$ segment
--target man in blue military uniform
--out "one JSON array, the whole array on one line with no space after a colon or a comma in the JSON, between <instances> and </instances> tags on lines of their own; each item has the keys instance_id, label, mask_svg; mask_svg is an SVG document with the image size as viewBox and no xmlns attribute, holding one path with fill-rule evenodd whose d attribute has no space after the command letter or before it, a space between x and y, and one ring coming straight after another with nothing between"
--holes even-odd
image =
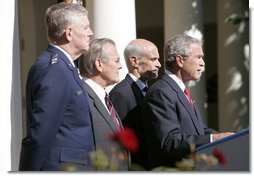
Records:
<instances>
[{"instance_id":1,"label":"man in blue military uniform","mask_svg":"<svg viewBox=\"0 0 254 176\"><path fill-rule=\"evenodd\" d=\"M46 50L37 59L28 74L26 92L27 120L27 136L23 139L20 160L20 171L38 171L42 170L53 171L63 170L67 164L75 165L79 170L86 170L90 169L89 156L89 152L94 150L94 139L86 93L74 62L82 53L89 49L90 36L94 34L89 27L88 12L83 6L77 4L59 3L53 5L47 9L46 14L47 33L50 44Z\"/></svg>"}]
</instances>

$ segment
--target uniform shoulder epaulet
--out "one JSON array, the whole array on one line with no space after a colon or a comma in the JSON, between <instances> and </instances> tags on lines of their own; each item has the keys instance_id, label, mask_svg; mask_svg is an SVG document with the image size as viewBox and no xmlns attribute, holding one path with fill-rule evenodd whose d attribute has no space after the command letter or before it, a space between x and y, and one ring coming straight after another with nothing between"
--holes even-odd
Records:
<instances>
[{"instance_id":1,"label":"uniform shoulder epaulet","mask_svg":"<svg viewBox=\"0 0 254 176\"><path fill-rule=\"evenodd\" d=\"M52 54L50 61L51 64L54 64L58 62L58 54Z\"/></svg>"}]
</instances>

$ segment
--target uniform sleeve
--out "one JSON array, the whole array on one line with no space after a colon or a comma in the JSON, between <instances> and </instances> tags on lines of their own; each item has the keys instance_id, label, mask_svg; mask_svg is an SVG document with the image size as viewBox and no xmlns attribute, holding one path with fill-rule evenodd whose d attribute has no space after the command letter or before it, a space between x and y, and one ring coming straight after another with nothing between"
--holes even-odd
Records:
<instances>
[{"instance_id":1,"label":"uniform sleeve","mask_svg":"<svg viewBox=\"0 0 254 176\"><path fill-rule=\"evenodd\" d=\"M28 88L29 94L33 94L30 104L31 104L30 111L28 114L29 121L30 121L28 129L29 129L27 138L23 139L23 146L28 148L25 149L27 154L23 159L27 162L22 162L27 164L28 170L39 170L46 158L48 152L53 143L62 120L63 114L65 110L70 99L70 86L66 77L66 72L59 65L55 64L47 68L44 72L40 73L40 75L33 84L35 86Z\"/></svg>"}]
</instances>

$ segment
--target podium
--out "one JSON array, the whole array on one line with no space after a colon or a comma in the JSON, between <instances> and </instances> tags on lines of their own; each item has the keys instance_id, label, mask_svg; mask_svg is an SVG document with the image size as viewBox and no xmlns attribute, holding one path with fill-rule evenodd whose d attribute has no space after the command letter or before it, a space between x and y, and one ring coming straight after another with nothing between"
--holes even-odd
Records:
<instances>
[{"instance_id":1,"label":"podium","mask_svg":"<svg viewBox=\"0 0 254 176\"><path fill-rule=\"evenodd\" d=\"M241 131L232 135L216 141L211 143L206 144L197 148L195 153L203 153L208 155L212 155L215 148L219 149L223 154L224 155L227 162L224 166L219 164L213 167L208 169L210 171L250 171L250 164L249 137L249 129L245 129ZM198 170L202 170L202 165L196 164L196 169Z\"/></svg>"}]
</instances>

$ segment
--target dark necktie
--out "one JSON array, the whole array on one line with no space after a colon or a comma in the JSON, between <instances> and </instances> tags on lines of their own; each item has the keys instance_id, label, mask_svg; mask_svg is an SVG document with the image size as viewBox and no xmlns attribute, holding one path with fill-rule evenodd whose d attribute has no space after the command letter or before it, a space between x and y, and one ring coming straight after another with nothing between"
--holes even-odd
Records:
<instances>
[{"instance_id":1,"label":"dark necktie","mask_svg":"<svg viewBox=\"0 0 254 176\"><path fill-rule=\"evenodd\" d=\"M191 104L191 105L193 109L193 102L191 97L190 92L186 87L184 91L184 92L186 95L190 104Z\"/></svg>"},{"instance_id":2,"label":"dark necktie","mask_svg":"<svg viewBox=\"0 0 254 176\"><path fill-rule=\"evenodd\" d=\"M146 85L142 90L143 95L145 95L147 93L148 87Z\"/></svg>"},{"instance_id":3,"label":"dark necktie","mask_svg":"<svg viewBox=\"0 0 254 176\"><path fill-rule=\"evenodd\" d=\"M120 124L116 115L116 112L114 108L112 103L109 98L109 96L106 92L105 97L105 102L108 109L112 118L112 119L114 122L117 128L120 129Z\"/></svg>"}]
</instances>

